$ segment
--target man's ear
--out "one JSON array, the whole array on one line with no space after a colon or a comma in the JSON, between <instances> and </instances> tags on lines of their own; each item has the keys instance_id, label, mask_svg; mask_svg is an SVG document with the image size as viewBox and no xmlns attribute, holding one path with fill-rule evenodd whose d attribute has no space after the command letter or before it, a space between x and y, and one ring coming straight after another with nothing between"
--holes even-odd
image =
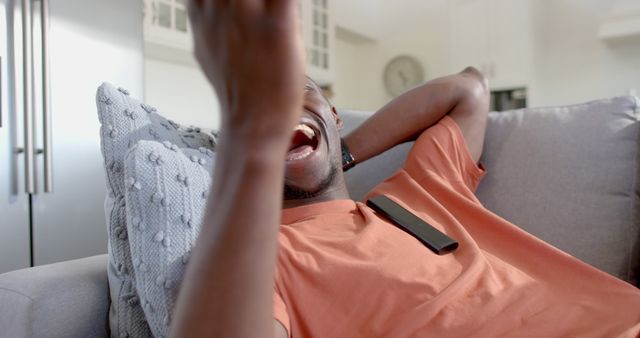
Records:
<instances>
[{"instance_id":1,"label":"man's ear","mask_svg":"<svg viewBox=\"0 0 640 338\"><path fill-rule=\"evenodd\" d=\"M344 125L343 121L340 117L335 107L332 106L332 112L336 121L336 124L339 131L343 129Z\"/></svg>"}]
</instances>

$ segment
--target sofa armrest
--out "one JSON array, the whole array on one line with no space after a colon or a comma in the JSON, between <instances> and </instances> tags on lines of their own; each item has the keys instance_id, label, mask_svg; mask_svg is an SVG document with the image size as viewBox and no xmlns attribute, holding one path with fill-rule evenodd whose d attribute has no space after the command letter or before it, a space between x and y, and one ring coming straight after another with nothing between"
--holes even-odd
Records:
<instances>
[{"instance_id":1,"label":"sofa armrest","mask_svg":"<svg viewBox=\"0 0 640 338\"><path fill-rule=\"evenodd\" d=\"M109 300L107 276L107 254L87 258L10 272L0 276L0 320L1 336L12 337L108 337L108 318Z\"/></svg>"}]
</instances>

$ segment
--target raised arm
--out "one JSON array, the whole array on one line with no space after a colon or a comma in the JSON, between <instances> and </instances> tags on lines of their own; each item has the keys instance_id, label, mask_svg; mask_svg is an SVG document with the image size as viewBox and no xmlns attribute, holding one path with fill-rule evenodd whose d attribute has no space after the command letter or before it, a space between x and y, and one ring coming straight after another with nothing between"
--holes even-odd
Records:
<instances>
[{"instance_id":1,"label":"raised arm","mask_svg":"<svg viewBox=\"0 0 640 338\"><path fill-rule=\"evenodd\" d=\"M441 119L444 115L449 114L460 127L474 159L478 161L482 152L489 102L489 94L487 81L481 73L474 68L470 67L459 73L433 80L402 95L392 101L377 112L361 126L347 136L345 141L357 163L363 162L401 143L415 140L421 133Z\"/></svg>"},{"instance_id":2,"label":"raised arm","mask_svg":"<svg viewBox=\"0 0 640 338\"><path fill-rule=\"evenodd\" d=\"M302 110L303 87L305 83L301 42L299 37L295 0L190 0L189 10L194 32L196 56L207 77L216 89L222 105L222 133L217 156L216 172L204 223L183 282L171 326L171 337L272 337L283 329L274 326L272 307L277 235L282 206L283 177L285 156L294 127Z\"/></svg>"}]
</instances>

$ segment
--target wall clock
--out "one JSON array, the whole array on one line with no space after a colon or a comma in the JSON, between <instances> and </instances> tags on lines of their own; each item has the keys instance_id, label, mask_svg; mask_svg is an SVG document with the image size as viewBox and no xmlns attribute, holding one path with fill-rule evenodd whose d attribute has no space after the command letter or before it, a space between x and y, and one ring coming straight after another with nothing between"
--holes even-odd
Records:
<instances>
[{"instance_id":1,"label":"wall clock","mask_svg":"<svg viewBox=\"0 0 640 338\"><path fill-rule=\"evenodd\" d=\"M393 97L396 97L424 82L425 73L421 63L415 58L411 56L403 55L391 60L387 65L384 72L384 83L387 93Z\"/></svg>"}]
</instances>

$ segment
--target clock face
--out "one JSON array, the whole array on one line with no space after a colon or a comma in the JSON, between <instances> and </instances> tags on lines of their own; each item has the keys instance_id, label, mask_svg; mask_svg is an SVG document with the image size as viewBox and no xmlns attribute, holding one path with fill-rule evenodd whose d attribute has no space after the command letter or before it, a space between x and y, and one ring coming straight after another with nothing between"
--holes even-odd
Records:
<instances>
[{"instance_id":1,"label":"clock face","mask_svg":"<svg viewBox=\"0 0 640 338\"><path fill-rule=\"evenodd\" d=\"M416 59L410 56L398 56L389 62L384 72L384 84L389 95L396 97L424 82L424 71L420 62Z\"/></svg>"}]
</instances>

